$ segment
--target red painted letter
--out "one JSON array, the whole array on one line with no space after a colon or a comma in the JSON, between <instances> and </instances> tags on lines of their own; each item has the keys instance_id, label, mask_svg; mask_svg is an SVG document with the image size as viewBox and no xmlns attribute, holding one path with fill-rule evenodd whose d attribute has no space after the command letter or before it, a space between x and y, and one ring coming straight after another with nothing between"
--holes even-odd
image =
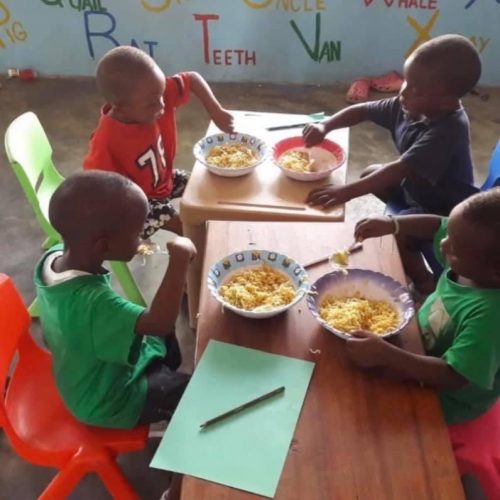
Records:
<instances>
[{"instance_id":1,"label":"red painted letter","mask_svg":"<svg viewBox=\"0 0 500 500\"><path fill-rule=\"evenodd\" d=\"M194 14L194 18L198 21L202 21L203 36L203 40L204 60L206 64L210 64L209 36L208 27L208 20L217 20L221 17L219 15L211 14Z\"/></svg>"}]
</instances>

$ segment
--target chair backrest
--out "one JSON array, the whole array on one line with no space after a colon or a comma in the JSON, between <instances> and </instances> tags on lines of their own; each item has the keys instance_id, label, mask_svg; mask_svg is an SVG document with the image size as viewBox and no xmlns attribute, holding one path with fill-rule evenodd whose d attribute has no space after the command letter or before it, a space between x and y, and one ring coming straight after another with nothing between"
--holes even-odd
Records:
<instances>
[{"instance_id":1,"label":"chair backrest","mask_svg":"<svg viewBox=\"0 0 500 500\"><path fill-rule=\"evenodd\" d=\"M30 332L30 315L12 280L4 274L0 275L0 426L4 431L12 447L22 457L36 464L54 466L59 451L45 449L39 445L38 438L50 431L50 423L63 412L72 421L73 419L65 409L58 395L52 373L52 362L50 354L37 345ZM48 400L45 395L50 391L57 396ZM13 368L10 380L7 386L7 378L10 368ZM40 398L40 384L44 389L44 397ZM33 414L37 418L33 423Z\"/></svg>"},{"instance_id":2,"label":"chair backrest","mask_svg":"<svg viewBox=\"0 0 500 500\"><path fill-rule=\"evenodd\" d=\"M32 112L26 112L15 119L9 126L5 134L5 147L7 156L14 172L30 204L42 229L47 236L55 240L60 240L60 237L48 220L48 208L50 199L54 191L64 179L54 166L52 159L52 149L42 126L36 115Z\"/></svg>"},{"instance_id":3,"label":"chair backrest","mask_svg":"<svg viewBox=\"0 0 500 500\"><path fill-rule=\"evenodd\" d=\"M27 309L19 293L11 279L4 274L0 274L0 392L0 427L6 425L6 417L4 399L3 395L6 393L7 376L15 355L21 344L27 336L31 338L29 333L30 317Z\"/></svg>"},{"instance_id":4,"label":"chair backrest","mask_svg":"<svg viewBox=\"0 0 500 500\"><path fill-rule=\"evenodd\" d=\"M482 191L495 187L500 186L500 140L496 146L493 152L490 160L488 177L484 183L481 188Z\"/></svg>"}]
</instances>

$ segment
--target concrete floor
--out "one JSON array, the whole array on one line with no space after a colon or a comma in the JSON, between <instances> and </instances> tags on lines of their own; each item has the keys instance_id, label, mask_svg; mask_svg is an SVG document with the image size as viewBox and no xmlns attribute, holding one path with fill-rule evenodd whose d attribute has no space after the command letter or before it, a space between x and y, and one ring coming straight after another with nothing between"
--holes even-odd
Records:
<instances>
[{"instance_id":1,"label":"concrete floor","mask_svg":"<svg viewBox=\"0 0 500 500\"><path fill-rule=\"evenodd\" d=\"M89 135L97 122L100 102L92 79L53 79L26 83L13 80L4 81L0 94L0 130L4 130L14 118L25 111L32 110L39 116L54 150L54 161L63 174L67 175L79 169L87 147ZM0 167L0 210L2 214L0 225L0 252L1 260L0 271L12 277L26 301L30 303L34 296L32 269L41 254L42 234L2 151ZM248 84L214 84L213 88L223 105L231 109L294 113L310 113L320 111L330 114L343 107L345 88L329 86L283 86ZM472 145L478 185L484 180L491 151L500 137L500 88L486 89L490 98L484 102L477 96L470 96L463 100L472 124ZM0 434L0 499L35 499L54 475L53 471L29 465L14 455L4 437ZM371 163L381 163L396 158L396 153L389 136L385 131L371 124L362 124L351 131L349 167L349 178L355 178L364 167ZM152 440L145 452L129 455L121 460L125 472L136 487L142 500L157 499L168 484L168 474L147 468L158 441ZM190 105L180 109L178 113L179 142L176 167L190 169L193 163L191 147L204 133L208 125L208 117L194 98ZM148 300L153 296L167 262L166 256L154 255L144 267L138 258L133 264L134 273ZM347 218L353 220L382 210L381 204L370 195L348 203ZM184 311L179 319L178 330L185 359L183 370L192 370L194 335L187 325ZM90 476L81 483L71 498L101 500L109 497L97 479ZM156 238L162 243L167 235ZM381 93L372 98L385 97Z\"/></svg>"}]
</instances>

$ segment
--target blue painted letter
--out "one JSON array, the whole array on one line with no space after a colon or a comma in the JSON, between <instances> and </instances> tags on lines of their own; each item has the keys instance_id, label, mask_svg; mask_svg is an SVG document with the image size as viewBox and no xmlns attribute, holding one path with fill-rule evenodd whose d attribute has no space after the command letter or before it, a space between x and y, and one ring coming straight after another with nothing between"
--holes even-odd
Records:
<instances>
[{"instance_id":1,"label":"blue painted letter","mask_svg":"<svg viewBox=\"0 0 500 500\"><path fill-rule=\"evenodd\" d=\"M95 60L95 55L91 37L101 37L106 38L112 42L115 47L120 45L118 41L110 34L114 32L116 25L116 21L113 15L109 12L105 12L85 11L84 14L85 30L88 48L91 57ZM91 17L100 16L104 16L109 18L111 22L111 27L106 31L91 31L89 26Z\"/></svg>"}]
</instances>

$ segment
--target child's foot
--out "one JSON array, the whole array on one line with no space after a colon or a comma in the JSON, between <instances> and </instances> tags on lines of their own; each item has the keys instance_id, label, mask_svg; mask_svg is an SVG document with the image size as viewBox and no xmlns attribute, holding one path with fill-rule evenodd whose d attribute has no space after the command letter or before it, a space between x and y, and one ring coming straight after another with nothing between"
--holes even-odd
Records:
<instances>
[{"instance_id":1,"label":"child's foot","mask_svg":"<svg viewBox=\"0 0 500 500\"><path fill-rule=\"evenodd\" d=\"M361 79L354 80L351 84L346 95L346 101L351 104L359 103L368 101L369 97L370 80L367 78L359 78Z\"/></svg>"},{"instance_id":2,"label":"child's foot","mask_svg":"<svg viewBox=\"0 0 500 500\"><path fill-rule=\"evenodd\" d=\"M167 428L169 421L167 420L163 420L149 425L148 438L162 438Z\"/></svg>"},{"instance_id":3,"label":"child's foot","mask_svg":"<svg viewBox=\"0 0 500 500\"><path fill-rule=\"evenodd\" d=\"M177 473L173 473L171 479L169 488L163 493L159 500L179 500L180 496L181 488L182 475Z\"/></svg>"},{"instance_id":4,"label":"child's foot","mask_svg":"<svg viewBox=\"0 0 500 500\"><path fill-rule=\"evenodd\" d=\"M165 491L164 491L159 500L169 500L169 498L170 488Z\"/></svg>"},{"instance_id":5,"label":"child's foot","mask_svg":"<svg viewBox=\"0 0 500 500\"><path fill-rule=\"evenodd\" d=\"M392 71L382 76L370 79L370 88L379 92L390 93L399 92L404 81L400 74L395 71Z\"/></svg>"}]
</instances>

